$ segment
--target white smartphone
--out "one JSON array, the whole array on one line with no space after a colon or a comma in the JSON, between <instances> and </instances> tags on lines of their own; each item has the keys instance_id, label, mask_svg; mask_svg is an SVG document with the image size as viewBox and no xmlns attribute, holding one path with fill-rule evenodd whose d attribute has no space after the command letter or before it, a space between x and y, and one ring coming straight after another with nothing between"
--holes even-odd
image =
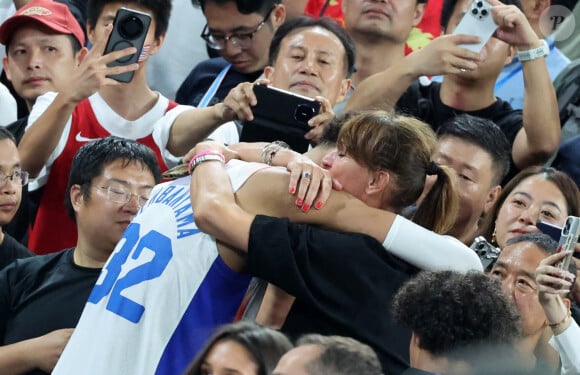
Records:
<instances>
[{"instance_id":1,"label":"white smartphone","mask_svg":"<svg viewBox=\"0 0 580 375\"><path fill-rule=\"evenodd\" d=\"M492 6L486 0L474 0L469 10L465 14L453 32L453 34L461 34L477 36L480 38L480 43L464 44L459 45L460 47L465 48L474 52L479 53L497 29L497 24L494 22L491 11Z\"/></svg>"},{"instance_id":2,"label":"white smartphone","mask_svg":"<svg viewBox=\"0 0 580 375\"><path fill-rule=\"evenodd\" d=\"M559 253L563 251L572 251L572 253L567 256L560 262L556 266L564 270L568 270L569 264L572 257L575 245L578 241L580 234L580 218L573 216L568 216L565 224L562 229L558 247L557 252Z\"/></svg>"}]
</instances>

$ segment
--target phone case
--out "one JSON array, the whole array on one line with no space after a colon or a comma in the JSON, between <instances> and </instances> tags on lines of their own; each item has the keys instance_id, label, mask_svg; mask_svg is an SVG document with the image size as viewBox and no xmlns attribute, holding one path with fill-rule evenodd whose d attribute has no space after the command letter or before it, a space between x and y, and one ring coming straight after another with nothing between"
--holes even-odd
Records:
<instances>
[{"instance_id":1,"label":"phone case","mask_svg":"<svg viewBox=\"0 0 580 375\"><path fill-rule=\"evenodd\" d=\"M130 47L136 47L138 52L114 61L108 64L108 67L129 65L137 62L141 53L149 27L151 23L151 18L148 14L128 8L120 7L116 14L113 27L103 54L107 54L111 52L121 50ZM135 72L133 71L115 75L108 76L118 81L126 83L131 81Z\"/></svg>"},{"instance_id":2,"label":"phone case","mask_svg":"<svg viewBox=\"0 0 580 375\"><path fill-rule=\"evenodd\" d=\"M478 53L482 50L484 46L494 33L497 28L492 16L491 11L492 6L486 0L474 0L469 10L461 20L453 32L453 34L461 34L478 36L480 39L480 43L468 44L461 44L460 47L465 48Z\"/></svg>"},{"instance_id":3,"label":"phone case","mask_svg":"<svg viewBox=\"0 0 580 375\"><path fill-rule=\"evenodd\" d=\"M567 256L560 262L556 266L562 269L568 270L569 264L572 257L575 245L577 242L580 235L580 217L568 216L565 224L562 229L558 247L557 252L559 253L563 251L572 251L572 253Z\"/></svg>"},{"instance_id":4,"label":"phone case","mask_svg":"<svg viewBox=\"0 0 580 375\"><path fill-rule=\"evenodd\" d=\"M268 86L257 84L252 88L257 98L257 103L252 109L254 120L243 124L240 140L245 142L260 141L265 141L269 142L277 140L285 141L294 151L305 152L308 148L309 141L303 137L311 129L308 125L308 121L320 111L320 103L310 98Z\"/></svg>"}]
</instances>

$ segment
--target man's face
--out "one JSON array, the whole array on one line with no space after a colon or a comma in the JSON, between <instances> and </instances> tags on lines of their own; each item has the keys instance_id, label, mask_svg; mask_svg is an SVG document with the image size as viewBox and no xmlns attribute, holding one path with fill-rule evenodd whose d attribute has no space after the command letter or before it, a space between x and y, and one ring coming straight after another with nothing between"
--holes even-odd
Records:
<instances>
[{"instance_id":1,"label":"man's face","mask_svg":"<svg viewBox=\"0 0 580 375\"><path fill-rule=\"evenodd\" d=\"M535 281L535 271L539 264L547 255L537 246L530 242L521 242L503 248L499 256L490 273L490 277L498 279L501 283L503 291L510 297L518 310L521 318L522 328L522 332L524 336L529 336L540 333L544 328L546 324L546 317L538 298L538 287Z\"/></svg>"},{"instance_id":2,"label":"man's face","mask_svg":"<svg viewBox=\"0 0 580 375\"><path fill-rule=\"evenodd\" d=\"M536 223L539 219L561 227L564 225L568 212L566 200L563 194L555 184L539 175L535 175L525 179L518 184L507 197L499 210L495 224L497 242L502 248L508 240L522 234L534 232L539 232Z\"/></svg>"},{"instance_id":3,"label":"man's face","mask_svg":"<svg viewBox=\"0 0 580 375\"><path fill-rule=\"evenodd\" d=\"M89 198L85 200L77 185L73 186L71 193L71 200L76 213L76 219L80 237L82 235L97 247L111 252L140 207L136 195L148 198L155 183L153 175L150 170L138 163L132 162L126 165L124 160L116 160L105 167L101 175L93 179L90 189ZM108 188L116 192L124 192L133 194L127 203L119 203L109 200Z\"/></svg>"},{"instance_id":4,"label":"man's face","mask_svg":"<svg viewBox=\"0 0 580 375\"><path fill-rule=\"evenodd\" d=\"M235 46L228 40L224 49L219 51L220 55L230 63L235 70L244 73L251 73L262 71L267 64L268 58L268 49L276 28L284 21L284 8L278 5L269 15L266 20L263 15L258 13L244 14L239 12L235 1L231 1L221 4L217 4L212 1L207 1L204 8L204 14L207 21L207 28L210 34L221 37L228 36L235 34L247 34L255 32L251 39L251 46L245 49ZM255 31L262 22L264 23L256 33Z\"/></svg>"},{"instance_id":5,"label":"man's face","mask_svg":"<svg viewBox=\"0 0 580 375\"><path fill-rule=\"evenodd\" d=\"M302 345L292 349L282 356L273 372L273 375L310 375L305 366L318 357L321 353L321 349L318 345L309 344L307 345Z\"/></svg>"},{"instance_id":6,"label":"man's face","mask_svg":"<svg viewBox=\"0 0 580 375\"><path fill-rule=\"evenodd\" d=\"M20 203L21 199L22 186L18 183L8 179L4 185L0 179L0 227L10 223L16 213ZM20 160L17 148L13 141L9 139L2 139L0 142L0 175L9 176L16 172L21 170Z\"/></svg>"},{"instance_id":7,"label":"man's face","mask_svg":"<svg viewBox=\"0 0 580 375\"><path fill-rule=\"evenodd\" d=\"M494 184L494 170L491 156L486 151L472 143L467 142L459 138L452 136L443 136L438 141L434 161L439 164L447 166L454 170L456 177L456 186L460 200L460 208L456 222L464 223L475 223L481 216L486 211L492 206L498 196L499 190Z\"/></svg>"},{"instance_id":8,"label":"man's face","mask_svg":"<svg viewBox=\"0 0 580 375\"><path fill-rule=\"evenodd\" d=\"M495 81L505 65L511 61L511 50L510 45L492 36L479 54L481 54L481 61L478 65L477 69L471 72L464 72L458 73L463 78L472 80L479 79L492 79ZM468 12L472 4L472 0L458 0L456 4L445 31L446 34L452 34L466 12Z\"/></svg>"},{"instance_id":9,"label":"man's face","mask_svg":"<svg viewBox=\"0 0 580 375\"><path fill-rule=\"evenodd\" d=\"M151 17L151 21L145 40L142 52L138 62L142 65L152 55L157 53L164 39L164 36L157 38L155 36L156 22L151 10L136 3L131 3L127 4L119 2L120 3L109 3L104 6L103 9L98 18L94 28L92 28L87 22L87 33L89 41L93 44L108 38L106 35L106 27L114 22L115 16L118 10L122 6L128 6L132 9L146 13Z\"/></svg>"},{"instance_id":10,"label":"man's face","mask_svg":"<svg viewBox=\"0 0 580 375\"><path fill-rule=\"evenodd\" d=\"M270 79L272 86L309 97L322 96L328 99L332 105L342 100L350 85L350 81L345 78L345 50L339 39L332 32L320 27L311 27L296 30L286 36L281 42L278 56L273 67L266 67L264 73L266 78Z\"/></svg>"},{"instance_id":11,"label":"man's face","mask_svg":"<svg viewBox=\"0 0 580 375\"><path fill-rule=\"evenodd\" d=\"M425 4L417 4L416 0L393 0L387 1L365 0L343 0L342 4L345 17L345 26L349 33L354 36L373 37L379 40L390 40L396 43L404 43L407 39L411 31L412 27L417 25L420 21L422 17Z\"/></svg>"},{"instance_id":12,"label":"man's face","mask_svg":"<svg viewBox=\"0 0 580 375\"><path fill-rule=\"evenodd\" d=\"M37 97L49 91L58 91L59 86L76 66L77 62L69 36L62 34L56 34L50 30L40 25L30 23L18 28L11 39L6 57L2 61L8 78L13 85L17 93L26 101L29 106L33 105Z\"/></svg>"}]
</instances>

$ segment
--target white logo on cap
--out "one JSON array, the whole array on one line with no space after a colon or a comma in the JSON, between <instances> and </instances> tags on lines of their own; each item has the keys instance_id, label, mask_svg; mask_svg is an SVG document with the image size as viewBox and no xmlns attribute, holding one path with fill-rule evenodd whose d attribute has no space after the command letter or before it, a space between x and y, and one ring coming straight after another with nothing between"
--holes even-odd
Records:
<instances>
[{"instance_id":1,"label":"white logo on cap","mask_svg":"<svg viewBox=\"0 0 580 375\"><path fill-rule=\"evenodd\" d=\"M37 6L33 6L23 11L20 15L25 15L29 16L33 15L42 16L48 16L52 14L52 13L49 9L42 7Z\"/></svg>"}]
</instances>

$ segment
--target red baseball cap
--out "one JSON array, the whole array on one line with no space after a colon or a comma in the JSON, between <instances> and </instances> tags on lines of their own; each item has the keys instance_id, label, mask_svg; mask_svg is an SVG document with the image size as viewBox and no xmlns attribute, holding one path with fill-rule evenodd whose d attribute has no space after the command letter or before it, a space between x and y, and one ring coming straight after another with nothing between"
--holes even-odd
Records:
<instances>
[{"instance_id":1,"label":"red baseball cap","mask_svg":"<svg viewBox=\"0 0 580 375\"><path fill-rule=\"evenodd\" d=\"M22 25L30 23L39 23L60 34L71 34L78 40L81 46L84 46L85 38L83 30L66 5L61 3L50 0L33 0L20 9L12 16L4 21L0 27L0 43L6 45L11 39L15 31Z\"/></svg>"}]
</instances>

